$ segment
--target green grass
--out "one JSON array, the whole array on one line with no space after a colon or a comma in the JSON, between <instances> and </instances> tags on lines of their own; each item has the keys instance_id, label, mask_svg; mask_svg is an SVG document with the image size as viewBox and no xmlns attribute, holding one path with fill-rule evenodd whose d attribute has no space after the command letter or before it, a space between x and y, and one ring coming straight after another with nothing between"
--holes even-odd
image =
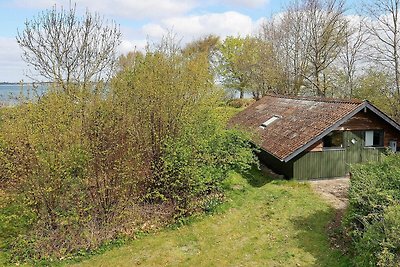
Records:
<instances>
[{"instance_id":1,"label":"green grass","mask_svg":"<svg viewBox=\"0 0 400 267\"><path fill-rule=\"evenodd\" d=\"M264 177L257 170L244 177L233 173L226 184L228 188L228 201L217 208L216 212L211 215L201 216L189 224L175 229L169 229L141 237L120 248L116 248L72 266L228 266L350 266L349 259L330 247L326 231L326 225L333 216L333 211L325 202L315 195L307 184L287 181L270 181Z\"/></svg>"}]
</instances>

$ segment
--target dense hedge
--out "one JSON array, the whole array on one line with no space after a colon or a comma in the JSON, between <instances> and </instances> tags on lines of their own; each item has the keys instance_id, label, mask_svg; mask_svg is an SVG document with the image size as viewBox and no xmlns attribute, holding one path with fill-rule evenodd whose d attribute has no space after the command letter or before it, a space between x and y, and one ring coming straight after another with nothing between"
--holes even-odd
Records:
<instances>
[{"instance_id":1,"label":"dense hedge","mask_svg":"<svg viewBox=\"0 0 400 267\"><path fill-rule=\"evenodd\" d=\"M349 208L344 223L353 241L355 255L354 260L356 266L400 266L400 155L391 155L384 158L383 162L376 162L353 166L352 171L351 184L349 192Z\"/></svg>"}]
</instances>

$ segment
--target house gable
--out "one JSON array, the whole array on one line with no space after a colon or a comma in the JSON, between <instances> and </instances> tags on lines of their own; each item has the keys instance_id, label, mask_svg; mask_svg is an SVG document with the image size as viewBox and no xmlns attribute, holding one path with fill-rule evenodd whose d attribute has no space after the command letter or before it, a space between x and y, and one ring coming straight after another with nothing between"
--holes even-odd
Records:
<instances>
[{"instance_id":1,"label":"house gable","mask_svg":"<svg viewBox=\"0 0 400 267\"><path fill-rule=\"evenodd\" d=\"M395 128L391 124L384 120L374 112L367 108L365 108L356 114L334 130L335 131L357 131L380 130L384 130L384 137L383 146L388 147L390 141L396 140L399 148L400 142L400 132ZM320 139L304 151L311 152L321 152L324 148L322 139Z\"/></svg>"},{"instance_id":2,"label":"house gable","mask_svg":"<svg viewBox=\"0 0 400 267\"><path fill-rule=\"evenodd\" d=\"M347 131L355 131L378 130L384 130L384 135L383 146L388 147L391 140L396 140L399 147L400 141L400 132L388 122L384 120L374 112L370 109L366 109L359 112L351 118L346 122L337 128L336 130Z\"/></svg>"},{"instance_id":3,"label":"house gable","mask_svg":"<svg viewBox=\"0 0 400 267\"><path fill-rule=\"evenodd\" d=\"M361 104L355 109L343 117L327 128L322 132L313 138L308 142L301 147L296 150L291 154L285 158L284 157L283 161L287 162L294 158L301 153L307 149L312 146L338 127L351 118L361 110L365 108L365 104Z\"/></svg>"},{"instance_id":4,"label":"house gable","mask_svg":"<svg viewBox=\"0 0 400 267\"><path fill-rule=\"evenodd\" d=\"M355 130L361 131L377 129L385 130L384 141L384 146L388 147L391 140L396 140L399 148L400 125L367 101L364 101L361 105L327 129L319 135L314 138L302 147L295 151L289 156L283 159L286 163L301 153L309 148L317 150L317 147L319 147L323 137L324 137L334 130Z\"/></svg>"},{"instance_id":5,"label":"house gable","mask_svg":"<svg viewBox=\"0 0 400 267\"><path fill-rule=\"evenodd\" d=\"M384 125L390 134L385 135L385 144L387 144L391 138L395 138L400 132L400 126L386 115L367 101L326 99L295 97L287 97L273 95L264 97L233 117L230 122L231 126L235 125L255 133L258 138L255 142L259 145L261 149L275 157L281 161L288 162L300 154L305 151L321 150L321 140L332 131L345 127L351 123L361 122L362 117L357 117L364 112L369 112L374 119L369 121L369 125L378 123L382 128ZM262 124L274 117L280 118L265 127Z\"/></svg>"},{"instance_id":6,"label":"house gable","mask_svg":"<svg viewBox=\"0 0 400 267\"><path fill-rule=\"evenodd\" d=\"M247 108L239 113L230 120L229 127L235 126L254 133L255 137L253 141L263 150L282 161L288 161L287 157L291 157L293 153L299 153L314 143L324 135L328 133L327 129L333 126L337 126L337 122L341 120L361 106L364 102L356 100L348 100L340 101L332 99L324 99L297 97L287 97L272 95L268 95L257 101ZM262 124L275 116L280 118L265 127L260 127Z\"/></svg>"}]
</instances>

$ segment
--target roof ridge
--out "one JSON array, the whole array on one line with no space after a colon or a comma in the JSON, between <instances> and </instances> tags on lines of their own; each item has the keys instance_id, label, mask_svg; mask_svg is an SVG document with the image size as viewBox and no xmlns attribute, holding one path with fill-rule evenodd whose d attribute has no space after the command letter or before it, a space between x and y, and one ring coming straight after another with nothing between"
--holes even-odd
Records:
<instances>
[{"instance_id":1,"label":"roof ridge","mask_svg":"<svg viewBox=\"0 0 400 267\"><path fill-rule=\"evenodd\" d=\"M328 98L324 97L320 97L302 96L289 95L271 94L267 94L266 96L274 97L279 98L291 99L298 100L305 100L318 102L337 103L346 103L357 104L361 104L366 101L353 98L351 99Z\"/></svg>"}]
</instances>

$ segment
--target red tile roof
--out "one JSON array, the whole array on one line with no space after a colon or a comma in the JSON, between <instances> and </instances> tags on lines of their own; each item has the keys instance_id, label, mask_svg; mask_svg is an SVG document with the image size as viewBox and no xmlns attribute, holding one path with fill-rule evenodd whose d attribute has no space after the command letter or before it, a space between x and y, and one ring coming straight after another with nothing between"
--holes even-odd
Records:
<instances>
[{"instance_id":1,"label":"red tile roof","mask_svg":"<svg viewBox=\"0 0 400 267\"><path fill-rule=\"evenodd\" d=\"M239 113L230 120L229 126L237 126L256 133L255 142L263 149L281 160L283 160L299 149L303 147L342 119L361 106L365 102L357 100L349 100L327 99L304 97L299 97L268 95L257 101L247 108ZM281 117L263 129L259 126L273 116Z\"/></svg>"}]
</instances>

